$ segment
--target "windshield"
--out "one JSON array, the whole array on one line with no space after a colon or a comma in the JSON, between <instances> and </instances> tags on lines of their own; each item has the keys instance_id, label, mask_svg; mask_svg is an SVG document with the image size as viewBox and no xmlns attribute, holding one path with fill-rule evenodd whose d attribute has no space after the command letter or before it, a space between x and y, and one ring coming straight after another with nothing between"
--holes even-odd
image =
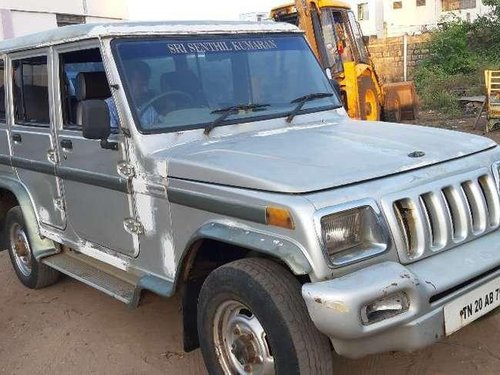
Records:
<instances>
[{"instance_id":1,"label":"windshield","mask_svg":"<svg viewBox=\"0 0 500 375\"><path fill-rule=\"evenodd\" d=\"M350 24L353 35L354 40L357 48L359 62L369 63L369 58L367 49L365 44L363 40L363 35L358 22L356 20L353 12L349 10L348 15Z\"/></svg>"},{"instance_id":2,"label":"windshield","mask_svg":"<svg viewBox=\"0 0 500 375\"><path fill-rule=\"evenodd\" d=\"M304 39L301 35L267 35L259 36L215 37L172 39L167 38L118 40L114 42L114 49L118 62L120 73L126 89L132 111L141 132L152 133L202 128L216 121L221 122L221 111L234 106L223 118L223 125L276 117L285 117L296 108L295 99L315 93L333 93L331 85ZM341 105L335 95L307 102L302 106L301 113L305 113L335 108Z\"/></svg>"}]
</instances>

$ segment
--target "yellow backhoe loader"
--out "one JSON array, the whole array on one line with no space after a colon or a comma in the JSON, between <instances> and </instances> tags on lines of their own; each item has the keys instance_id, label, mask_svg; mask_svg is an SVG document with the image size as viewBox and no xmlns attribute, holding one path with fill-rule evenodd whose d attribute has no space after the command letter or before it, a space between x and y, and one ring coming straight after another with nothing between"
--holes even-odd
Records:
<instances>
[{"instance_id":1,"label":"yellow backhoe loader","mask_svg":"<svg viewBox=\"0 0 500 375\"><path fill-rule=\"evenodd\" d=\"M352 11L347 3L334 0L296 0L293 3L275 8L271 11L271 17L277 21L295 24L305 31L306 37L324 69L328 70L340 87L340 91L344 105L350 117L365 120L378 120L383 119L387 121L414 120L416 115L416 97L414 84L410 82L391 83L382 85L376 72L374 65L367 48L368 39L364 37Z\"/></svg>"}]
</instances>

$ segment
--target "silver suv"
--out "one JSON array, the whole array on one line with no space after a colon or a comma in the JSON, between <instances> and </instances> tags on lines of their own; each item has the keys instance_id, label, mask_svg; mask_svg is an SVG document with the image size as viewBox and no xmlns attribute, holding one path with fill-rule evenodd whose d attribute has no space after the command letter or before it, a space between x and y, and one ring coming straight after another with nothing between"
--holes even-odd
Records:
<instances>
[{"instance_id":1,"label":"silver suv","mask_svg":"<svg viewBox=\"0 0 500 375\"><path fill-rule=\"evenodd\" d=\"M415 350L445 337L500 305L500 254L499 147L489 139L442 130L397 124L350 121L336 93L299 30L290 25L271 23L126 23L72 26L0 43L3 106L0 115L0 211L5 230L4 237L17 276L29 289L52 285L62 272L96 288L135 308L144 289L166 297L181 293L185 350L201 347L210 374L332 374L333 350L350 358L392 350Z\"/></svg>"}]
</instances>

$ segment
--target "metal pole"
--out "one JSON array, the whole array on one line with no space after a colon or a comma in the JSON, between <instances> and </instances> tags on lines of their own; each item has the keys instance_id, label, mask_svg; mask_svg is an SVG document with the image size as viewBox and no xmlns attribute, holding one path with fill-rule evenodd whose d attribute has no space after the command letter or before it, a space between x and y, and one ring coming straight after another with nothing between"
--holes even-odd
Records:
<instances>
[{"instance_id":1,"label":"metal pole","mask_svg":"<svg viewBox=\"0 0 500 375\"><path fill-rule=\"evenodd\" d=\"M404 61L404 80L406 83L407 79L407 72L408 56L408 36L406 32L403 36L403 45L404 49L403 53Z\"/></svg>"}]
</instances>

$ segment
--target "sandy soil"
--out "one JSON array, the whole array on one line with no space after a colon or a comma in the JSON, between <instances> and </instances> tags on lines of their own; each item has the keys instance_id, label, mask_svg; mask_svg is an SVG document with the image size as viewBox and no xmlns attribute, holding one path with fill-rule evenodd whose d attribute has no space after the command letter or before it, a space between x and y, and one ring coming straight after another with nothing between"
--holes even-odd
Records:
<instances>
[{"instance_id":1,"label":"sandy soil","mask_svg":"<svg viewBox=\"0 0 500 375\"><path fill-rule=\"evenodd\" d=\"M190 375L207 374L199 350L189 354L183 353L181 341L181 321L178 298L167 301L149 294L140 309L129 311L121 303L95 290L68 278L63 278L57 285L38 291L28 290L19 283L13 271L7 253L2 251L0 258L0 374L135 374L183 374ZM357 361L340 358L336 359L335 374L401 374L410 375L433 374L438 375L500 374L500 315L497 311L470 325L447 339L424 350L412 354L394 353L372 356ZM421 123L467 131L471 130L473 119L451 120L436 120L432 114L422 114ZM495 141L500 141L500 132L490 134Z\"/></svg>"}]
</instances>

